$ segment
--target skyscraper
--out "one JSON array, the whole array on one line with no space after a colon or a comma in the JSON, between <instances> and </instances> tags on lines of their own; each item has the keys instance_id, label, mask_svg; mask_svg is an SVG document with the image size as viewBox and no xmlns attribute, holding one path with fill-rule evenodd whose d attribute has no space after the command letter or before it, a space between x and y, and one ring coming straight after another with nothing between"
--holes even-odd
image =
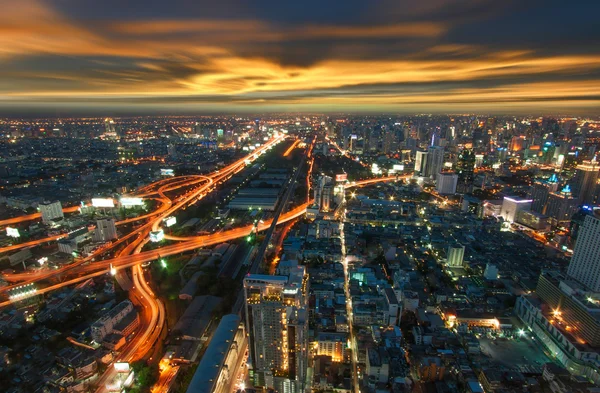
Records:
<instances>
[{"instance_id":1,"label":"skyscraper","mask_svg":"<svg viewBox=\"0 0 600 393\"><path fill-rule=\"evenodd\" d=\"M568 275L595 292L600 292L600 208L595 208L593 214L586 215L583 226L580 228L572 259L568 268Z\"/></svg>"},{"instance_id":2,"label":"skyscraper","mask_svg":"<svg viewBox=\"0 0 600 393\"><path fill-rule=\"evenodd\" d=\"M475 159L475 155L472 150L466 149L459 154L458 159L456 166L456 173L458 176L457 188L457 192L462 193L470 193L472 190L472 186L474 178Z\"/></svg>"},{"instance_id":3,"label":"skyscraper","mask_svg":"<svg viewBox=\"0 0 600 393\"><path fill-rule=\"evenodd\" d=\"M428 150L428 157L427 155L428 160L426 170L426 176L436 180L438 174L440 173L443 167L444 161L444 148L439 146L431 146Z\"/></svg>"},{"instance_id":4,"label":"skyscraper","mask_svg":"<svg viewBox=\"0 0 600 393\"><path fill-rule=\"evenodd\" d=\"M247 330L249 334L249 346L254 372L254 385L273 389L281 393L304 393L308 363L308 277L303 266L298 266L287 276L275 276L251 274L244 279L244 287Z\"/></svg>"},{"instance_id":5,"label":"skyscraper","mask_svg":"<svg viewBox=\"0 0 600 393\"><path fill-rule=\"evenodd\" d=\"M579 203L588 205L595 203L595 197L600 168L600 164L594 159L590 161L585 161L581 164L577 166L575 175L573 180L573 194L578 198Z\"/></svg>"},{"instance_id":6,"label":"skyscraper","mask_svg":"<svg viewBox=\"0 0 600 393\"><path fill-rule=\"evenodd\" d=\"M540 179L536 179L533 184L529 192L529 197L533 200L532 205L532 210L535 212L544 214L545 212L549 194L558 190L558 179L554 173L548 180Z\"/></svg>"},{"instance_id":7,"label":"skyscraper","mask_svg":"<svg viewBox=\"0 0 600 393\"><path fill-rule=\"evenodd\" d=\"M447 266L452 267L463 267L464 252L465 248L463 245L456 243L456 244L449 246L447 253Z\"/></svg>"},{"instance_id":8,"label":"skyscraper","mask_svg":"<svg viewBox=\"0 0 600 393\"><path fill-rule=\"evenodd\" d=\"M562 224L566 225L570 222L571 218L577 211L579 203L575 197L573 197L569 186L567 185L559 192L553 192L549 194L545 214L546 216L550 217L552 223L555 227Z\"/></svg>"},{"instance_id":9,"label":"skyscraper","mask_svg":"<svg viewBox=\"0 0 600 393\"><path fill-rule=\"evenodd\" d=\"M414 172L416 176L426 176L427 165L428 161L428 152L424 151L416 151Z\"/></svg>"}]
</instances>

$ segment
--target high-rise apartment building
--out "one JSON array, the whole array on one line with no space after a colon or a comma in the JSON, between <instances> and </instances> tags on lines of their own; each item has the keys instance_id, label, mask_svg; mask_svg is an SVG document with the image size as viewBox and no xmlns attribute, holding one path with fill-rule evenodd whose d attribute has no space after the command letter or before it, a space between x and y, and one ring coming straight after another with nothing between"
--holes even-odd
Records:
<instances>
[{"instance_id":1,"label":"high-rise apartment building","mask_svg":"<svg viewBox=\"0 0 600 393\"><path fill-rule=\"evenodd\" d=\"M463 267L464 253L465 247L462 245L457 243L448 247L447 256L447 266L452 267Z\"/></svg>"},{"instance_id":2,"label":"high-rise apartment building","mask_svg":"<svg viewBox=\"0 0 600 393\"><path fill-rule=\"evenodd\" d=\"M428 161L428 152L424 151L416 151L414 173L417 176L426 176L427 165Z\"/></svg>"},{"instance_id":3,"label":"high-rise apartment building","mask_svg":"<svg viewBox=\"0 0 600 393\"><path fill-rule=\"evenodd\" d=\"M591 290L595 292L600 292L600 209L595 209L594 214L586 215L582 226L579 231L572 259L568 268L568 275L584 285Z\"/></svg>"},{"instance_id":4,"label":"high-rise apartment building","mask_svg":"<svg viewBox=\"0 0 600 393\"><path fill-rule=\"evenodd\" d=\"M438 174L440 173L443 167L444 163L444 147L438 146L431 146L428 150L428 157L427 155L428 161L426 171L426 176L436 180Z\"/></svg>"},{"instance_id":5,"label":"high-rise apartment building","mask_svg":"<svg viewBox=\"0 0 600 393\"><path fill-rule=\"evenodd\" d=\"M290 276L275 276L251 274L244 279L244 287L247 330L249 334L249 345L254 373L254 385L273 389L281 393L299 393L305 391L308 362L308 277L302 265L290 271Z\"/></svg>"},{"instance_id":6,"label":"high-rise apartment building","mask_svg":"<svg viewBox=\"0 0 600 393\"><path fill-rule=\"evenodd\" d=\"M43 224L48 224L52 221L56 219L62 219L64 216L61 203L58 200L53 202L44 202L39 204L39 208L41 215Z\"/></svg>"}]
</instances>

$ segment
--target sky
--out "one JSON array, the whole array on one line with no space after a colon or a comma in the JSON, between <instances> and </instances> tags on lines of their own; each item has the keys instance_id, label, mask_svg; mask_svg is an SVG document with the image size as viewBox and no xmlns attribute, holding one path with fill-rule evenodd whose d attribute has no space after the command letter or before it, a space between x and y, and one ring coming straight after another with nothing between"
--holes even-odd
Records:
<instances>
[{"instance_id":1,"label":"sky","mask_svg":"<svg viewBox=\"0 0 600 393\"><path fill-rule=\"evenodd\" d=\"M119 114L277 112L462 113L598 114L600 107L600 33L598 21L600 0L321 0L288 1L282 0L168 0L0 0L0 115L41 114Z\"/></svg>"}]
</instances>

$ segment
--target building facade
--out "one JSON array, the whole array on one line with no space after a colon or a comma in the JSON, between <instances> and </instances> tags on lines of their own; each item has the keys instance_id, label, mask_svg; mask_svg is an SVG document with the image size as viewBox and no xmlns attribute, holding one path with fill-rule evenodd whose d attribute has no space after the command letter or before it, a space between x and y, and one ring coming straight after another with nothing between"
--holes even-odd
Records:
<instances>
[{"instance_id":1,"label":"building facade","mask_svg":"<svg viewBox=\"0 0 600 393\"><path fill-rule=\"evenodd\" d=\"M303 266L299 266L287 276L275 276L251 274L244 279L244 286L247 330L249 334L249 346L254 372L254 386L271 388L281 393L297 393L305 391L306 376L308 364L308 277Z\"/></svg>"}]
</instances>

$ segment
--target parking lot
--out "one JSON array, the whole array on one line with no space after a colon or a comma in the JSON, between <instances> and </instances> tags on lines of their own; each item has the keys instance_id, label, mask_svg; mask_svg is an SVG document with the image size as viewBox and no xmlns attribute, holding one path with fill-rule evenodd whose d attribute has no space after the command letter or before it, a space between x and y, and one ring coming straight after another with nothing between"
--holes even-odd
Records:
<instances>
[{"instance_id":1,"label":"parking lot","mask_svg":"<svg viewBox=\"0 0 600 393\"><path fill-rule=\"evenodd\" d=\"M501 364L509 368L517 369L522 372L540 372L544 364L551 361L544 352L541 344L527 335L520 338L514 339L500 338L502 339L492 339L485 337L480 338L480 342L482 353L490 357Z\"/></svg>"}]
</instances>

